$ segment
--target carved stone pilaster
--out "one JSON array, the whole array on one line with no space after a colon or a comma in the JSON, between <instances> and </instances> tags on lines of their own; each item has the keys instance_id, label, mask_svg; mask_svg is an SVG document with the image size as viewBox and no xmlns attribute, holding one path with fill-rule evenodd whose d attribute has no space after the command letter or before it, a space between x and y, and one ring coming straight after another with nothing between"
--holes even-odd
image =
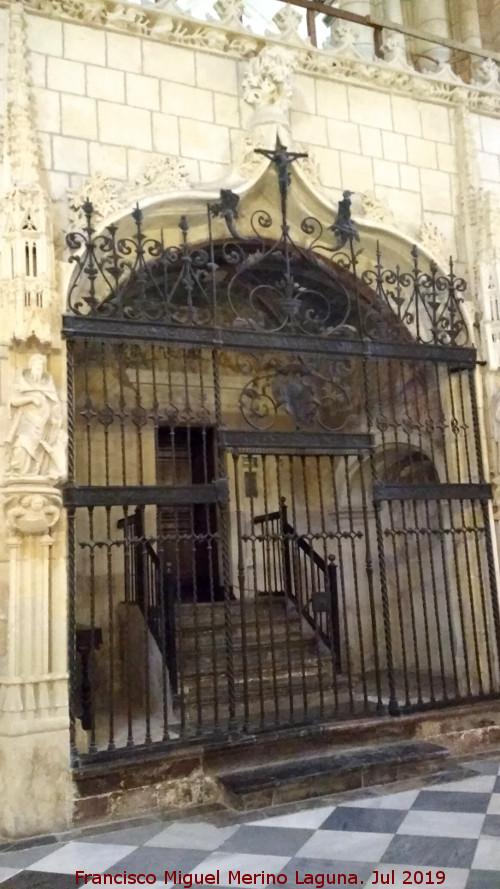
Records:
<instances>
[{"instance_id":1,"label":"carved stone pilaster","mask_svg":"<svg viewBox=\"0 0 500 889\"><path fill-rule=\"evenodd\" d=\"M6 467L4 482L0 495L7 534L7 547L9 560L6 669L0 679L0 735L12 735L48 720L53 728L63 728L67 719L67 682L65 650L54 644L54 622L65 617L65 590L57 581L52 553L54 542L53 532L61 517L63 496L56 485L64 480L66 472L66 445L61 402L51 375L47 371L45 355L34 354L14 382L9 399L10 424L5 441Z\"/></svg>"},{"instance_id":2,"label":"carved stone pilaster","mask_svg":"<svg viewBox=\"0 0 500 889\"><path fill-rule=\"evenodd\" d=\"M5 123L4 154L4 177L0 207L0 307L3 319L2 334L5 340L24 344L33 338L43 345L58 345L60 324L57 307L52 225L49 201L41 185L38 135L35 127L24 7L20 0L16 0L9 7L9 32L7 74L7 111Z\"/></svg>"}]
</instances>

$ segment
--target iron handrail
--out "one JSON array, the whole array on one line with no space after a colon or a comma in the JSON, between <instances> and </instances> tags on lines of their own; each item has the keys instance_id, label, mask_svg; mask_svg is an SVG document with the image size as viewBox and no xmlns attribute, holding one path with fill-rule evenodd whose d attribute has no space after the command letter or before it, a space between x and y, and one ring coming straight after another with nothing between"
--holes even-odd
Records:
<instances>
[{"instance_id":1,"label":"iron handrail","mask_svg":"<svg viewBox=\"0 0 500 889\"><path fill-rule=\"evenodd\" d=\"M337 567L332 556L328 562L318 554L312 545L304 539L288 521L287 514L287 508L285 498L281 498L281 505L279 510L254 516L253 525L265 524L274 521L279 522L281 549L282 573L285 588L283 592L294 604L303 618L331 649L335 660L336 669L341 670L341 650L339 629ZM326 610L330 613L329 630L325 630L316 614L312 598L303 603L302 596L298 596L294 588L292 562L292 554L290 550L290 545L295 545L319 570L324 575L325 587L324 594L329 600Z\"/></svg>"}]
</instances>

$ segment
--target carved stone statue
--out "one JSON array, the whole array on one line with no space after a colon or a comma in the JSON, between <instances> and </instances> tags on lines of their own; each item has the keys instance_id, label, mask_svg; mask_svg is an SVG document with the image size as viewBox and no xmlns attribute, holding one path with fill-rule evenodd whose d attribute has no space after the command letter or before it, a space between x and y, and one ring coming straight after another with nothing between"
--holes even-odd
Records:
<instances>
[{"instance_id":1,"label":"carved stone statue","mask_svg":"<svg viewBox=\"0 0 500 889\"><path fill-rule=\"evenodd\" d=\"M63 429L63 416L61 403L52 378L46 369L46 359L44 355L34 354L30 359L28 366L19 376L9 401L11 424L6 442L7 448L7 478L11 480L32 479L46 480L53 484L64 481L66 469L66 435Z\"/></svg>"}]
</instances>

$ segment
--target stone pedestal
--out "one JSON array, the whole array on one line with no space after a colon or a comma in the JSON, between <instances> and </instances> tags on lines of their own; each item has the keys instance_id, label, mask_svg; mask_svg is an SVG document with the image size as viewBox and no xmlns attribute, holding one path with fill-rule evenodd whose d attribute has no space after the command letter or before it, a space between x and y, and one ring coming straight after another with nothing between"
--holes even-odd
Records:
<instances>
[{"instance_id":1,"label":"stone pedestal","mask_svg":"<svg viewBox=\"0 0 500 889\"><path fill-rule=\"evenodd\" d=\"M6 665L0 681L0 834L14 837L34 835L68 827L71 821L72 787L70 765L66 628L66 587L64 571L65 533L61 521L61 494L47 479L19 478L5 484L2 496L8 536L9 574Z\"/></svg>"}]
</instances>

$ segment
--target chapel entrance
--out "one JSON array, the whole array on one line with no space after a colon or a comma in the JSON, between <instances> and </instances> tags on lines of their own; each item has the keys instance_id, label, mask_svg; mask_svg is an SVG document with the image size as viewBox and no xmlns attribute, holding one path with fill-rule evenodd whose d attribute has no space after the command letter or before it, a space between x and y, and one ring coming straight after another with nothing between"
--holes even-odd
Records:
<instances>
[{"instance_id":1,"label":"chapel entrance","mask_svg":"<svg viewBox=\"0 0 500 889\"><path fill-rule=\"evenodd\" d=\"M227 191L209 209L205 240L190 244L188 219L180 218L180 247L165 247L167 234L145 236L143 215L136 209L123 240L115 227L95 236L89 204L86 232L69 240L80 251L64 324L68 345L68 399L71 424L70 479L65 492L69 528L73 735L75 754L91 759L124 750L213 738L230 738L315 722L409 712L499 696L498 646L500 631L488 505L491 491L484 478L474 377L476 353L469 345L459 297L463 282L412 255L409 269L385 270L379 251L372 261L355 252L355 230L344 206L333 226L308 217L300 227L310 246L297 248L286 216L290 182L281 170L279 223L274 229L270 210L237 212L238 197ZM85 700L82 704L79 638L86 638ZM87 739L82 749L74 727L83 710ZM274 162L289 172L290 156L280 147Z\"/></svg>"}]
</instances>

